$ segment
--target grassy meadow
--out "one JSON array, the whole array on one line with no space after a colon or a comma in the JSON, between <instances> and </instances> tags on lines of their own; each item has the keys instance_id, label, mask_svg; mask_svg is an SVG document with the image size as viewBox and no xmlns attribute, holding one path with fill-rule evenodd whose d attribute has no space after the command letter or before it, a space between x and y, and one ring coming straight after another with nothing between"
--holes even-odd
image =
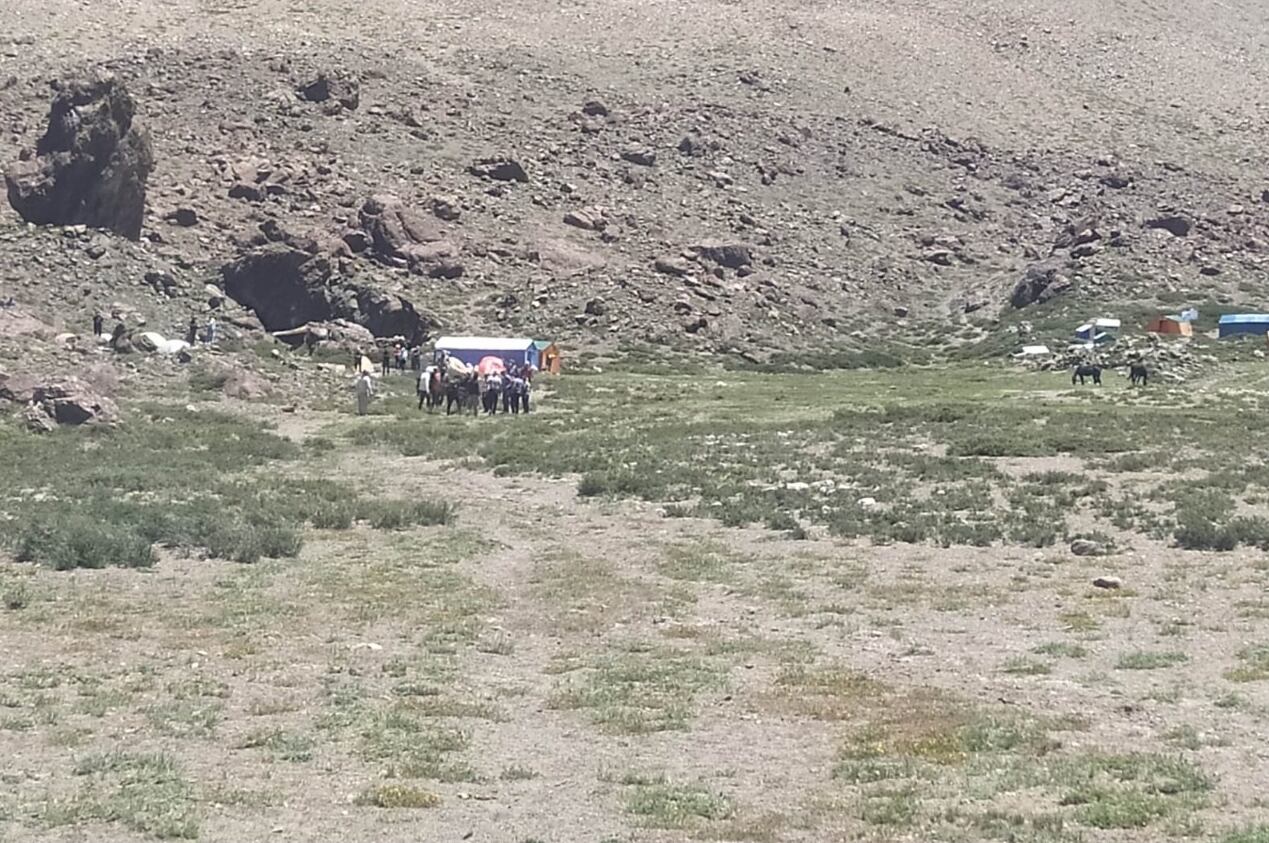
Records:
<instances>
[{"instance_id":1,"label":"grassy meadow","mask_svg":"<svg viewBox=\"0 0 1269 843\"><path fill-rule=\"evenodd\" d=\"M296 416L202 401L196 383L190 406L124 402L126 423L114 431L61 431L46 437L0 429L3 563L0 567L0 743L0 840L160 839L625 841L666 840L1214 841L1269 842L1268 759L1261 749L1269 722L1269 478L1259 426L1267 378L1247 364L1232 365L1201 386L1130 389L1123 377L1073 390L1065 377L968 364L799 374L594 372L540 382L532 416L470 419L418 413L403 377L364 419L344 406ZM1075 539L1093 542L1092 556L1070 552Z\"/></svg>"}]
</instances>

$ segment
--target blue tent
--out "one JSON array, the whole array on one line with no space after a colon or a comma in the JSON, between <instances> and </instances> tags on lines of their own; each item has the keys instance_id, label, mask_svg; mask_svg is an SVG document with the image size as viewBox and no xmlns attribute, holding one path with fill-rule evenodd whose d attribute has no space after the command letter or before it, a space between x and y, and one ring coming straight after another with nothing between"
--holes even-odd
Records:
<instances>
[{"instance_id":1,"label":"blue tent","mask_svg":"<svg viewBox=\"0 0 1269 843\"><path fill-rule=\"evenodd\" d=\"M468 365L477 365L482 358L492 356L511 363L527 363L538 368L540 352L532 339L485 337L469 337L441 337L435 344L436 350L446 352L452 357Z\"/></svg>"},{"instance_id":2,"label":"blue tent","mask_svg":"<svg viewBox=\"0 0 1269 843\"><path fill-rule=\"evenodd\" d=\"M1269 314L1227 314L1221 316L1219 322L1219 336L1224 337L1243 334L1254 335L1264 335L1269 334Z\"/></svg>"}]
</instances>

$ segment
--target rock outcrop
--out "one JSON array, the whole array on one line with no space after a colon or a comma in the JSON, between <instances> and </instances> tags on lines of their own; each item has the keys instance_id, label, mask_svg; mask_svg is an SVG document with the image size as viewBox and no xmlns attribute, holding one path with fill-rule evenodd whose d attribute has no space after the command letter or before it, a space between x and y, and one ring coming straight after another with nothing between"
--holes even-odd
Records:
<instances>
[{"instance_id":1,"label":"rock outcrop","mask_svg":"<svg viewBox=\"0 0 1269 843\"><path fill-rule=\"evenodd\" d=\"M430 321L418 313L411 302L365 285L335 277L329 257L296 248L286 242L273 242L247 251L238 258L222 267L223 289L232 299L254 311L268 331L284 331L310 323L346 320L361 325L377 336L401 336L410 341L421 341L429 333Z\"/></svg>"},{"instance_id":2,"label":"rock outcrop","mask_svg":"<svg viewBox=\"0 0 1269 843\"><path fill-rule=\"evenodd\" d=\"M10 204L24 220L38 224L71 225L80 224L111 231L132 239L139 239L145 210L146 183L154 164L149 138L134 122L135 104L122 83L110 76L64 83L53 100L45 133L37 144L34 157L14 163L5 174Z\"/></svg>"},{"instance_id":3,"label":"rock outcrop","mask_svg":"<svg viewBox=\"0 0 1269 843\"><path fill-rule=\"evenodd\" d=\"M26 427L35 432L50 432L59 425L114 424L118 419L118 409L111 399L87 383L75 377L66 377L46 381L31 377L0 375L0 401L9 401L22 407Z\"/></svg>"},{"instance_id":4,"label":"rock outcrop","mask_svg":"<svg viewBox=\"0 0 1269 843\"><path fill-rule=\"evenodd\" d=\"M1023 276L1016 284L1011 295L1010 302L1013 307L1020 309L1037 302L1042 303L1068 290L1071 286L1070 280L1061 274L1059 265L1051 263L1042 263L1029 266Z\"/></svg>"}]
</instances>

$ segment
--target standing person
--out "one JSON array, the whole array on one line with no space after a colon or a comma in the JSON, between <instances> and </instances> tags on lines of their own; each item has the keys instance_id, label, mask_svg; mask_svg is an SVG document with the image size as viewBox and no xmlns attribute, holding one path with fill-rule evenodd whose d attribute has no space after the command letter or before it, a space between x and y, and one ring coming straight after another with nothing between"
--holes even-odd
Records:
<instances>
[{"instance_id":1,"label":"standing person","mask_svg":"<svg viewBox=\"0 0 1269 843\"><path fill-rule=\"evenodd\" d=\"M355 384L355 390L357 409L357 415L366 415L368 411L369 405L374 392L374 385L368 372L363 371L358 374Z\"/></svg>"},{"instance_id":2,"label":"standing person","mask_svg":"<svg viewBox=\"0 0 1269 843\"><path fill-rule=\"evenodd\" d=\"M102 333L104 326L104 320L100 312L96 312L92 319L93 333L94 337L99 337Z\"/></svg>"},{"instance_id":3,"label":"standing person","mask_svg":"<svg viewBox=\"0 0 1269 843\"><path fill-rule=\"evenodd\" d=\"M404 345L399 345L397 348L396 358L397 356L397 367L400 372L404 372L406 367L406 359L408 353Z\"/></svg>"},{"instance_id":4,"label":"standing person","mask_svg":"<svg viewBox=\"0 0 1269 843\"><path fill-rule=\"evenodd\" d=\"M126 336L126 329L123 322L118 321L112 332L110 343L110 347L117 350L120 342Z\"/></svg>"},{"instance_id":5,"label":"standing person","mask_svg":"<svg viewBox=\"0 0 1269 843\"><path fill-rule=\"evenodd\" d=\"M352 353L353 359L352 368L355 373L360 372L361 368L362 354L362 350L358 347L353 349Z\"/></svg>"},{"instance_id":6,"label":"standing person","mask_svg":"<svg viewBox=\"0 0 1269 843\"><path fill-rule=\"evenodd\" d=\"M216 331L217 325L214 317L209 317L206 329L206 342L210 345L215 343L216 339Z\"/></svg>"},{"instance_id":7,"label":"standing person","mask_svg":"<svg viewBox=\"0 0 1269 843\"><path fill-rule=\"evenodd\" d=\"M385 346L382 351L381 371L383 376L388 376L391 372L391 358L392 352L390 348Z\"/></svg>"},{"instance_id":8,"label":"standing person","mask_svg":"<svg viewBox=\"0 0 1269 843\"><path fill-rule=\"evenodd\" d=\"M197 322L195 317L191 316L188 324L187 333L187 341L191 346L194 345L197 339Z\"/></svg>"}]
</instances>

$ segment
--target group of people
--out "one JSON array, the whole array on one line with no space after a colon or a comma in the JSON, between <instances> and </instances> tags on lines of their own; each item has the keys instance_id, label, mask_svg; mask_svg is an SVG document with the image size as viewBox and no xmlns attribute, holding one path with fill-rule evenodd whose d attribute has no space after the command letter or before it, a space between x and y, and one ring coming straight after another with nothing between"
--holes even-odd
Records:
<instances>
[{"instance_id":1,"label":"group of people","mask_svg":"<svg viewBox=\"0 0 1269 843\"><path fill-rule=\"evenodd\" d=\"M208 317L202 336L204 343L210 345L216 342L218 325L214 317ZM186 332L186 341L192 346L198 343L199 337L199 324L197 318L191 315ZM120 319L115 325L110 335L110 341L111 347L117 347L119 342L128 333L124 323ZM95 312L92 318L92 333L94 337L103 336L104 326L104 316L99 312Z\"/></svg>"},{"instance_id":2,"label":"group of people","mask_svg":"<svg viewBox=\"0 0 1269 843\"><path fill-rule=\"evenodd\" d=\"M420 371L422 367L422 349L418 346L407 346L402 343L397 343L383 349L381 361L381 371L384 376L389 375L395 367L398 372L403 372L408 368L414 371Z\"/></svg>"},{"instance_id":3,"label":"group of people","mask_svg":"<svg viewBox=\"0 0 1269 843\"><path fill-rule=\"evenodd\" d=\"M217 324L214 317L209 317L205 325L204 340L207 345L214 344L216 340ZM186 341L191 345L195 345L198 340L198 331L199 327L196 317L191 316L187 327Z\"/></svg>"},{"instance_id":4,"label":"group of people","mask_svg":"<svg viewBox=\"0 0 1269 843\"><path fill-rule=\"evenodd\" d=\"M476 416L482 409L486 415L496 415L500 405L503 413L517 414L530 412L531 382L536 369L529 364L503 360L502 370L482 373L455 360L443 351L435 352L430 365L423 366L423 351L419 348L396 344L383 350L381 365L382 375L390 375L394 367L401 372L408 367L418 371L417 384L418 408L433 410L443 405L448 416L456 409L459 413L470 412ZM359 350L355 354L358 375L354 386L358 415L366 415L376 390L374 381L366 367L362 366L363 354Z\"/></svg>"}]
</instances>

